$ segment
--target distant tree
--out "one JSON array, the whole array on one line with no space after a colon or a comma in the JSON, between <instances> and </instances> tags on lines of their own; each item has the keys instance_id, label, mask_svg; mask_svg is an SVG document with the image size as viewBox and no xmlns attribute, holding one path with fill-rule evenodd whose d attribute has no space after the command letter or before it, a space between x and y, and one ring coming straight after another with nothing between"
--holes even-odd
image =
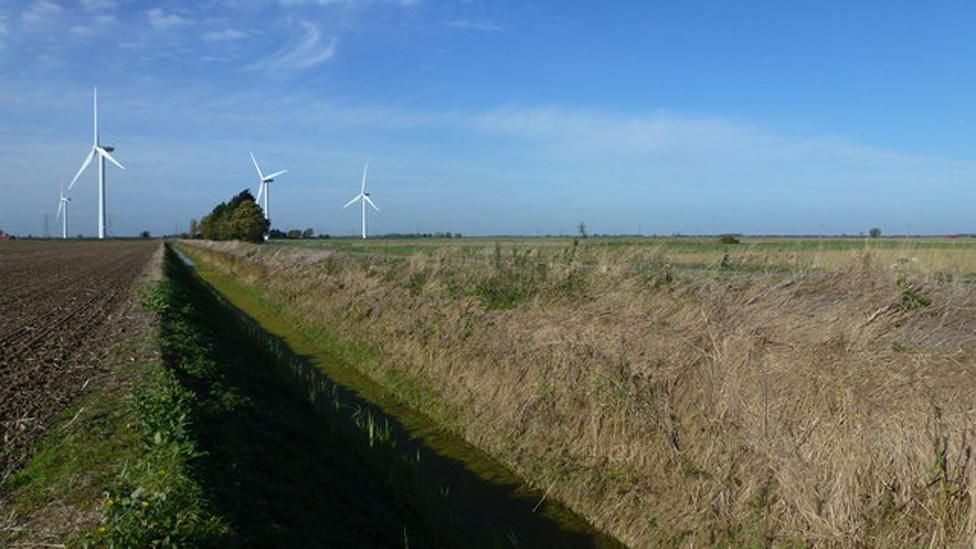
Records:
<instances>
[{"instance_id":1,"label":"distant tree","mask_svg":"<svg viewBox=\"0 0 976 549\"><path fill-rule=\"evenodd\" d=\"M881 236L882 232L880 228L875 227L870 229L868 233L871 238L877 238Z\"/></svg>"},{"instance_id":2,"label":"distant tree","mask_svg":"<svg viewBox=\"0 0 976 549\"><path fill-rule=\"evenodd\" d=\"M577 226L577 229L579 234L581 238L586 238L588 237L585 222L581 221Z\"/></svg>"},{"instance_id":3,"label":"distant tree","mask_svg":"<svg viewBox=\"0 0 976 549\"><path fill-rule=\"evenodd\" d=\"M249 200L240 203L234 210L232 217L233 237L240 240L256 243L260 243L264 241L264 236L267 232L269 223L264 217L261 208L253 201Z\"/></svg>"},{"instance_id":4,"label":"distant tree","mask_svg":"<svg viewBox=\"0 0 976 549\"><path fill-rule=\"evenodd\" d=\"M146 230L144 230L139 233L139 238L142 239L149 239L151 235L150 236L150 231Z\"/></svg>"},{"instance_id":5,"label":"distant tree","mask_svg":"<svg viewBox=\"0 0 976 549\"><path fill-rule=\"evenodd\" d=\"M271 229L269 233L269 239L283 239L287 238L287 234L282 231L278 229Z\"/></svg>"},{"instance_id":6,"label":"distant tree","mask_svg":"<svg viewBox=\"0 0 976 549\"><path fill-rule=\"evenodd\" d=\"M301 233L301 238L305 239L309 239L314 238L314 229L312 228L307 228Z\"/></svg>"},{"instance_id":7,"label":"distant tree","mask_svg":"<svg viewBox=\"0 0 976 549\"><path fill-rule=\"evenodd\" d=\"M722 244L738 244L740 243L739 239L735 236L731 234L727 234L719 236L719 242Z\"/></svg>"},{"instance_id":8,"label":"distant tree","mask_svg":"<svg viewBox=\"0 0 976 549\"><path fill-rule=\"evenodd\" d=\"M264 236L269 230L269 222L264 217L262 209L256 203L250 191L245 189L226 203L220 203L211 212L200 220L198 227L204 238L215 240L240 240L258 243L263 242Z\"/></svg>"},{"instance_id":9,"label":"distant tree","mask_svg":"<svg viewBox=\"0 0 976 549\"><path fill-rule=\"evenodd\" d=\"M302 236L302 232L296 229L292 229L287 232L287 238L290 239L298 239Z\"/></svg>"}]
</instances>

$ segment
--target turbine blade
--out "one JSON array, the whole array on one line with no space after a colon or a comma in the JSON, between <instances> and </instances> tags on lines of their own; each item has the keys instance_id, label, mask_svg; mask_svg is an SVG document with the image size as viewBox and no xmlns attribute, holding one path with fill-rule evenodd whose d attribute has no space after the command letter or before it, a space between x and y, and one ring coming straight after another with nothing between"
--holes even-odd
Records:
<instances>
[{"instance_id":1,"label":"turbine blade","mask_svg":"<svg viewBox=\"0 0 976 549\"><path fill-rule=\"evenodd\" d=\"M368 162L364 164L364 169L362 178L361 189L361 194L365 193L366 180L367 176Z\"/></svg>"},{"instance_id":2,"label":"turbine blade","mask_svg":"<svg viewBox=\"0 0 976 549\"><path fill-rule=\"evenodd\" d=\"M121 169L125 170L124 166L117 161L107 150L101 147L97 147L96 149L100 155L107 159Z\"/></svg>"},{"instance_id":3,"label":"turbine blade","mask_svg":"<svg viewBox=\"0 0 976 549\"><path fill-rule=\"evenodd\" d=\"M257 203L260 203L261 198L264 190L265 184L264 180L259 183L259 188L256 200Z\"/></svg>"},{"instance_id":4,"label":"turbine blade","mask_svg":"<svg viewBox=\"0 0 976 549\"><path fill-rule=\"evenodd\" d=\"M56 216L56 219L60 219L63 211L65 203L62 199L60 202L59 200L59 205Z\"/></svg>"},{"instance_id":5,"label":"turbine blade","mask_svg":"<svg viewBox=\"0 0 976 549\"><path fill-rule=\"evenodd\" d=\"M373 202L368 195L363 195L363 197L373 208L375 210L378 212L380 211L379 209Z\"/></svg>"},{"instance_id":6,"label":"turbine blade","mask_svg":"<svg viewBox=\"0 0 976 549\"><path fill-rule=\"evenodd\" d=\"M253 154L253 152L249 151L252 161L257 172L259 176L259 179L263 181L265 178L261 171L256 159Z\"/></svg>"},{"instance_id":7,"label":"turbine blade","mask_svg":"<svg viewBox=\"0 0 976 549\"><path fill-rule=\"evenodd\" d=\"M274 173L264 177L263 179L266 180L270 180L276 178L276 177L288 172L288 170L286 169Z\"/></svg>"},{"instance_id":8,"label":"turbine blade","mask_svg":"<svg viewBox=\"0 0 976 549\"><path fill-rule=\"evenodd\" d=\"M93 128L93 145L97 147L99 143L98 124L97 94L97 87L95 85L93 95L93 121L94 119Z\"/></svg>"},{"instance_id":9,"label":"turbine blade","mask_svg":"<svg viewBox=\"0 0 976 549\"><path fill-rule=\"evenodd\" d=\"M342 210L343 209L347 208L352 205L356 202L362 197L364 197L365 196L361 194L359 195L358 195L343 206Z\"/></svg>"},{"instance_id":10,"label":"turbine blade","mask_svg":"<svg viewBox=\"0 0 976 549\"><path fill-rule=\"evenodd\" d=\"M75 183L83 172L86 169L93 159L95 154L95 149L93 148L86 157L82 165L72 180L68 187L69 192Z\"/></svg>"}]
</instances>

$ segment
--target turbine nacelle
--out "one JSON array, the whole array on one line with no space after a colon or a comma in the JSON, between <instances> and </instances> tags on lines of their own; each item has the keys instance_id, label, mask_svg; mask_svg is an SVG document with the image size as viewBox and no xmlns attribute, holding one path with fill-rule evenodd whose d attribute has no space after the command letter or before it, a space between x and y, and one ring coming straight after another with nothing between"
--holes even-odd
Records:
<instances>
[{"instance_id":1,"label":"turbine nacelle","mask_svg":"<svg viewBox=\"0 0 976 549\"><path fill-rule=\"evenodd\" d=\"M277 177L287 172L287 169L262 177L261 182L265 183L269 183L274 182Z\"/></svg>"}]
</instances>

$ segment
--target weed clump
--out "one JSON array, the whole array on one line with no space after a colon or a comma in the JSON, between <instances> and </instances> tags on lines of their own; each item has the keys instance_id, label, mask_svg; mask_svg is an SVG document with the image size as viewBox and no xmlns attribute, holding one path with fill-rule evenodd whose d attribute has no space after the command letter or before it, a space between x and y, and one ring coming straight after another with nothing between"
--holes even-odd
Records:
<instances>
[{"instance_id":1,"label":"weed clump","mask_svg":"<svg viewBox=\"0 0 976 549\"><path fill-rule=\"evenodd\" d=\"M500 246L496 244L493 257L493 269L488 275L477 282L473 292L489 310L498 310L513 309L520 303L536 295L542 282L545 281L548 268L545 262L539 261L530 254L517 248L513 249L510 259L503 256Z\"/></svg>"},{"instance_id":2,"label":"weed clump","mask_svg":"<svg viewBox=\"0 0 976 549\"><path fill-rule=\"evenodd\" d=\"M910 287L903 290L901 294L901 299L900 303L903 310L910 311L931 305L932 301L931 299L919 293L917 289Z\"/></svg>"},{"instance_id":3,"label":"weed clump","mask_svg":"<svg viewBox=\"0 0 976 549\"><path fill-rule=\"evenodd\" d=\"M657 256L648 261L638 264L636 268L639 278L644 286L656 291L669 286L674 280L673 268L671 262L661 256Z\"/></svg>"}]
</instances>

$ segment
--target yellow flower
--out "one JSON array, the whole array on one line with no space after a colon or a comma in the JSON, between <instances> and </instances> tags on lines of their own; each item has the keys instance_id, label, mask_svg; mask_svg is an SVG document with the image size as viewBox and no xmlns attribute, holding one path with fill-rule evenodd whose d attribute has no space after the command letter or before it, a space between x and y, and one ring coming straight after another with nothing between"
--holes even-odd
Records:
<instances>
[{"instance_id":1,"label":"yellow flower","mask_svg":"<svg viewBox=\"0 0 976 549\"><path fill-rule=\"evenodd\" d=\"M98 533L105 533L106 529L105 527L99 527L98 529Z\"/></svg>"},{"instance_id":2,"label":"yellow flower","mask_svg":"<svg viewBox=\"0 0 976 549\"><path fill-rule=\"evenodd\" d=\"M111 499L108 499L106 503L108 506L112 506L114 503L115 502Z\"/></svg>"},{"instance_id":3,"label":"yellow flower","mask_svg":"<svg viewBox=\"0 0 976 549\"><path fill-rule=\"evenodd\" d=\"M165 474L165 469L161 469L158 473L160 476L164 476Z\"/></svg>"},{"instance_id":4,"label":"yellow flower","mask_svg":"<svg viewBox=\"0 0 976 549\"><path fill-rule=\"evenodd\" d=\"M143 508L147 508L149 506L149 502L147 501L143 501L142 500L141 505Z\"/></svg>"}]
</instances>

